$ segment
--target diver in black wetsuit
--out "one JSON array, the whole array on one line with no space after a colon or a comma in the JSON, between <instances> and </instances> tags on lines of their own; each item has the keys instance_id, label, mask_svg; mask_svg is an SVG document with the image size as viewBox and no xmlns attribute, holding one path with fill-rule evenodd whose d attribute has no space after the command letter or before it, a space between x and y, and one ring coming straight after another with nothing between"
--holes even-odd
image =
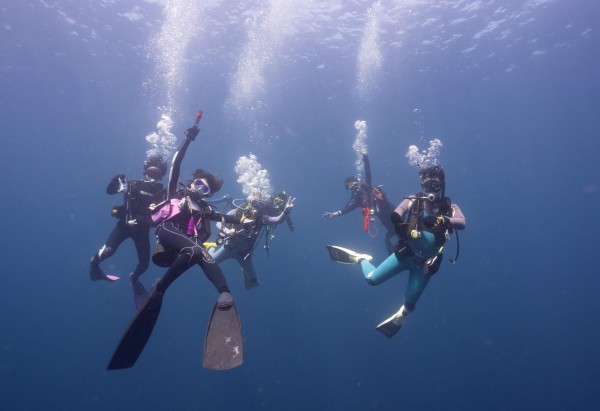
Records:
<instances>
[{"instance_id":1,"label":"diver in black wetsuit","mask_svg":"<svg viewBox=\"0 0 600 411\"><path fill-rule=\"evenodd\" d=\"M169 267L165 275L156 282L151 292L151 296L157 293L162 295L171 284L182 274L194 265L199 265L219 293L218 305L225 307L234 303L226 281L221 269L208 252L204 243L211 235L210 221L218 221L222 223L242 224L240 218L221 214L207 202L207 198L220 190L223 182L210 173L198 168L194 173L193 178L185 189L177 191L181 163L189 145L197 135L199 130L196 125L186 131L185 140L173 158L169 179L167 193L167 201L176 202L175 210L164 221L158 222L157 235L161 249L165 250L164 255L171 255L173 261L160 261L157 254L153 255L153 260L161 265Z\"/></svg>"},{"instance_id":2,"label":"diver in black wetsuit","mask_svg":"<svg viewBox=\"0 0 600 411\"><path fill-rule=\"evenodd\" d=\"M90 266L90 280L95 281L101 280L108 281L113 281L119 278L113 275L106 275L100 267L100 262L112 256L124 240L131 238L134 242L138 257L138 263L135 269L130 275L134 292L140 286L139 277L148 269L150 257L150 246L149 231L153 224L150 215L149 204L161 202L160 195L163 191L163 185L160 181L166 172L166 161L160 156L152 156L144 162L144 180L127 180L123 173L112 178L106 189L108 194L124 193L124 200L122 205L113 207L112 215L119 220L106 242L91 259Z\"/></svg>"},{"instance_id":3,"label":"diver in black wetsuit","mask_svg":"<svg viewBox=\"0 0 600 411\"><path fill-rule=\"evenodd\" d=\"M365 173L365 182L361 182L358 178L353 176L346 178L345 183L345 188L351 191L351 197L345 206L340 210L333 212L326 212L321 215L329 219L344 215L357 208L361 208L365 217L365 231L368 231L368 220L373 216L377 216L386 230L384 241L387 249L390 254L395 249L392 240L396 233L391 218L394 207L386 195L380 187L372 187L371 172L369 159L367 154L363 152L362 157Z\"/></svg>"}]
</instances>

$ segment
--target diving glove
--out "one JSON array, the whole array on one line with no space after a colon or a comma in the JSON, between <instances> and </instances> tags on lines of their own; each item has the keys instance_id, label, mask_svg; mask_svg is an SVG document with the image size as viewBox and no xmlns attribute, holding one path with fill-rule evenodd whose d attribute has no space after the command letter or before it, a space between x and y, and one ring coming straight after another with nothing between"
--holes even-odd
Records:
<instances>
[{"instance_id":1,"label":"diving glove","mask_svg":"<svg viewBox=\"0 0 600 411\"><path fill-rule=\"evenodd\" d=\"M199 128L195 125L194 126L186 130L186 134L185 135L186 139L195 140L195 139L199 132Z\"/></svg>"},{"instance_id":2,"label":"diving glove","mask_svg":"<svg viewBox=\"0 0 600 411\"><path fill-rule=\"evenodd\" d=\"M430 229L440 228L441 229L445 228L448 226L449 222L448 218L444 216L427 216L423 218L423 224L425 228Z\"/></svg>"}]
</instances>

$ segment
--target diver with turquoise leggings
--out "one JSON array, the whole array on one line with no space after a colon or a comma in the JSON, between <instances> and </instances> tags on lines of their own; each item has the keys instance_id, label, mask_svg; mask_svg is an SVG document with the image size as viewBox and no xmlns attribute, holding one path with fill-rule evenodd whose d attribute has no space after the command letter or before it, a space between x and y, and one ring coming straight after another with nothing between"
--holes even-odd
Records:
<instances>
[{"instance_id":1,"label":"diver with turquoise leggings","mask_svg":"<svg viewBox=\"0 0 600 411\"><path fill-rule=\"evenodd\" d=\"M371 263L372 257L366 254L362 254L337 246L327 246L331 258L337 262L349 264L360 264L365 278L370 285L379 285L403 271L409 271L408 281L404 295L404 303L396 313L375 328L391 339L399 331L409 313L413 311L418 301L432 276L439 270L443 257L443 247L454 230L463 230L466 226L466 220L458 205L445 196L445 174L443 168L438 165L420 169L419 174L423 192L405 198L392 213L392 221L401 240L397 244L394 252L377 267Z\"/></svg>"},{"instance_id":2,"label":"diver with turquoise leggings","mask_svg":"<svg viewBox=\"0 0 600 411\"><path fill-rule=\"evenodd\" d=\"M245 289L250 289L259 286L258 278L253 261L253 253L259 239L264 235L266 239L265 250L269 253L268 240L271 235L269 231L285 221L290 224L289 216L294 206L295 197L283 198L284 193L279 193L274 200L278 200L278 206L273 205L274 201L270 199L265 201L250 197L241 205L228 212L227 215L234 216L242 221L250 221L243 224L229 224L217 222L219 232L216 242L219 248L212 248L208 251L217 264L228 259L234 259L239 263L243 276Z\"/></svg>"}]
</instances>

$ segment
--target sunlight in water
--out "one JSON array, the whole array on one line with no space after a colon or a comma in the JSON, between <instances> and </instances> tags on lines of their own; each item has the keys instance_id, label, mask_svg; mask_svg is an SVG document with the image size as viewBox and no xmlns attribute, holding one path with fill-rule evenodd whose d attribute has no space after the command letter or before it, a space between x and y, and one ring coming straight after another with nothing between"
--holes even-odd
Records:
<instances>
[{"instance_id":1,"label":"sunlight in water","mask_svg":"<svg viewBox=\"0 0 600 411\"><path fill-rule=\"evenodd\" d=\"M292 0L270 0L264 11L260 11L257 15L247 18L245 22L248 30L247 42L239 57L230 87L229 96L225 106L229 111L233 111L239 120L247 122L251 140L256 140L259 133L258 118L268 110L264 101L267 85L265 79L265 70L270 66L278 63L278 56L286 40L296 32L300 23L298 16L303 8L308 7L312 1Z\"/></svg>"},{"instance_id":2,"label":"sunlight in water","mask_svg":"<svg viewBox=\"0 0 600 411\"><path fill-rule=\"evenodd\" d=\"M157 130L147 135L146 140L151 144L151 148L146 151L148 156L158 154L162 155L166 158L170 157L174 150L177 139L171 131L174 124L172 119L179 110L180 101L183 91L186 69L186 56L190 42L204 29L202 22L206 20L200 17L206 13L206 8L213 6L215 2L193 2L185 0L167 0L164 5L164 21L159 33L149 42L149 55L156 61L153 81L148 82L157 89L153 91L157 94L165 94L157 98L166 100L160 109L160 119L157 124Z\"/></svg>"},{"instance_id":3,"label":"sunlight in water","mask_svg":"<svg viewBox=\"0 0 600 411\"><path fill-rule=\"evenodd\" d=\"M380 33L380 22L381 6L380 1L376 1L367 13L367 19L364 30L357 57L357 82L356 86L357 92L360 98L365 99L372 93L381 69L383 59L380 44L379 31Z\"/></svg>"}]
</instances>

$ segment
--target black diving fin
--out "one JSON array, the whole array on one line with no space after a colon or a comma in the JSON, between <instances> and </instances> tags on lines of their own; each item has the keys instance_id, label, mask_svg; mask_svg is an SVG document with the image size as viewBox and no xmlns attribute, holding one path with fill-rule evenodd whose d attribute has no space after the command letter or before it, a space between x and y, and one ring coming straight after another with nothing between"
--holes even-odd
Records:
<instances>
[{"instance_id":1,"label":"black diving fin","mask_svg":"<svg viewBox=\"0 0 600 411\"><path fill-rule=\"evenodd\" d=\"M163 294L158 292L153 287L145 304L136 314L123 335L107 367L108 370L113 370L129 368L134 365L144 348L151 335L157 321L161 309L163 298Z\"/></svg>"}]
</instances>

